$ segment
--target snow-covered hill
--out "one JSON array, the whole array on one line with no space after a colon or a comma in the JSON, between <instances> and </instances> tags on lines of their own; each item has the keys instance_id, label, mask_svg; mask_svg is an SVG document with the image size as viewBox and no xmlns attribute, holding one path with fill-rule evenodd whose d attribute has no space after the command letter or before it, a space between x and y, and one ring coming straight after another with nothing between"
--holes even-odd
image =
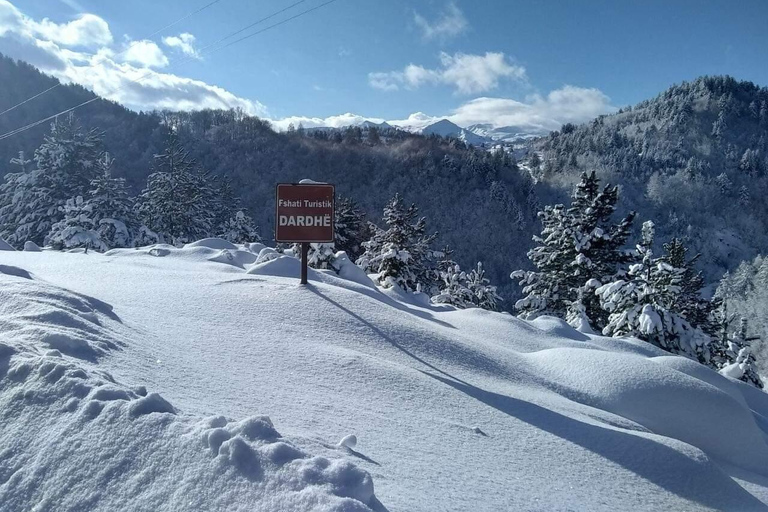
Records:
<instances>
[{"instance_id":1,"label":"snow-covered hill","mask_svg":"<svg viewBox=\"0 0 768 512\"><path fill-rule=\"evenodd\" d=\"M550 317L527 323L507 314L429 306L416 297L378 289L353 264L343 266L340 273L310 270L310 286L298 285L298 260L254 246L237 248L221 240L206 240L181 249L165 246L111 251L105 254L0 251L0 510L12 512L31 510L313 510L466 511L765 510L768 499L768 395L637 340L587 336Z\"/></svg>"},{"instance_id":2,"label":"snow-covered hill","mask_svg":"<svg viewBox=\"0 0 768 512\"><path fill-rule=\"evenodd\" d=\"M545 135L549 132L545 130L533 129L532 127L520 126L509 126L495 127L490 124L485 123L481 124L474 124L466 127L465 130L474 134L488 141L495 141L511 143L521 142Z\"/></svg>"}]
</instances>

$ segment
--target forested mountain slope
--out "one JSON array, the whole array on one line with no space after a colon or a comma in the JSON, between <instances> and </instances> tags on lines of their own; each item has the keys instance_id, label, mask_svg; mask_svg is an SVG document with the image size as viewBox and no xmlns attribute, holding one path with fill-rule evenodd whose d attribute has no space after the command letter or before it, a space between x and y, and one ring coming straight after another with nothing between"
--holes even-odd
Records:
<instances>
[{"instance_id":1,"label":"forested mountain slope","mask_svg":"<svg viewBox=\"0 0 768 512\"><path fill-rule=\"evenodd\" d=\"M742 261L768 249L768 205L765 200L768 182L768 89L727 77L702 77L672 87L655 98L580 126L564 125L562 129L534 142L534 175L552 185L570 187L584 170L595 170L603 180L622 185L622 207L638 211L641 218L655 220L660 242L676 235L685 238L695 252L701 252L708 280L717 279L727 269L732 269Z\"/></svg>"},{"instance_id":2,"label":"forested mountain slope","mask_svg":"<svg viewBox=\"0 0 768 512\"><path fill-rule=\"evenodd\" d=\"M60 85L58 80L42 73L27 63L15 60L0 54L0 135L4 134L83 103L96 97L94 93L76 84ZM76 115L84 127L98 129L103 132L105 144L109 151L119 155L121 173L132 187L142 187L154 152L162 143L163 132L159 123L159 115L151 113L135 113L116 103L100 99L77 109ZM0 141L0 178L13 169L8 166L8 161L22 151L30 157L42 141L44 135L50 131L50 123L46 122ZM17 107L13 107L35 95L51 89L43 94Z\"/></svg>"},{"instance_id":3,"label":"forested mountain slope","mask_svg":"<svg viewBox=\"0 0 768 512\"><path fill-rule=\"evenodd\" d=\"M104 131L104 147L115 160L113 174L126 178L134 193L140 192L151 169L153 155L161 153L168 125L173 127L183 144L206 172L230 178L245 207L252 214L265 240L273 238L274 184L309 178L335 183L339 194L356 200L368 214L369 220L379 223L383 206L397 192L408 202L415 202L427 220L427 230L440 232L436 249L446 244L455 250L454 259L468 269L482 260L492 281L500 286L501 295L512 298L518 290L508 277L510 271L526 264L525 250L535 229L538 204L533 180L506 156L469 148L463 142L434 136L427 137L394 130L383 131L369 127L330 132L296 130L278 134L264 121L236 111L203 111L191 113L135 113L111 102L97 101L75 112L83 126ZM65 85L0 116L2 133L72 107L94 96L78 86ZM57 83L30 66L4 58L0 60L0 76L7 87L0 97L0 111ZM16 170L8 161L23 149L30 158L50 128L48 123L0 141L0 175Z\"/></svg>"}]
</instances>

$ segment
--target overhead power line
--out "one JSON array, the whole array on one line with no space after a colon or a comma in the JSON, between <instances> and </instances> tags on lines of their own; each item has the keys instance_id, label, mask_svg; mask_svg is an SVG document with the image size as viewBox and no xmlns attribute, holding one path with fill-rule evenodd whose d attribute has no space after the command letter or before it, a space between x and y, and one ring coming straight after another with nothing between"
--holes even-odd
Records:
<instances>
[{"instance_id":1,"label":"overhead power line","mask_svg":"<svg viewBox=\"0 0 768 512\"><path fill-rule=\"evenodd\" d=\"M214 53L244 40L262 33L296 19L337 1L338 0L329 0L314 7L305 10L250 34L246 35L217 48L212 47L276 16L306 1L307 0L298 0L298 1L257 21L226 36L204 47L200 52L201 53L209 49L208 54ZM67 114L102 98L96 95L95 97L74 106L52 115L16 129L0 135L0 141L37 126L48 121L52 120L61 115ZM155 72L150 71L138 78L130 81L129 83L138 83L150 76ZM175 67L196 58L195 56L190 56L171 67ZM118 92L130 84L127 84L117 89L112 93Z\"/></svg>"},{"instance_id":2,"label":"overhead power line","mask_svg":"<svg viewBox=\"0 0 768 512\"><path fill-rule=\"evenodd\" d=\"M138 44L160 33L197 14L221 1L222 0L213 0L207 4L187 14L180 18L148 35L143 38L134 41L124 49L116 54L114 55L117 56L122 55ZM57 88L63 84L60 82L49 88L38 93L1 112L0 115L1 116Z\"/></svg>"},{"instance_id":3,"label":"overhead power line","mask_svg":"<svg viewBox=\"0 0 768 512\"><path fill-rule=\"evenodd\" d=\"M218 49L214 50L215 51L226 48L244 40L249 38L286 23L304 15L319 9L334 2L338 0L329 0L325 2L307 10L283 20L251 34L242 37L225 45Z\"/></svg>"}]
</instances>

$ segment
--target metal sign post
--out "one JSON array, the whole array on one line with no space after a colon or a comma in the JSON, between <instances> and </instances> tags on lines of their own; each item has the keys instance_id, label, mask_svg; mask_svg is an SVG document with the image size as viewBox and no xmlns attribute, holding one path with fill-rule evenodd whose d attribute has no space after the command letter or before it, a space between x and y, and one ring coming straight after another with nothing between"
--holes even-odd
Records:
<instances>
[{"instance_id":1,"label":"metal sign post","mask_svg":"<svg viewBox=\"0 0 768 512\"><path fill-rule=\"evenodd\" d=\"M334 243L334 211L335 189L333 185L316 183L301 183L297 184L277 184L276 189L275 242L301 243L301 284L307 284L308 251L311 243Z\"/></svg>"},{"instance_id":2,"label":"metal sign post","mask_svg":"<svg viewBox=\"0 0 768 512\"><path fill-rule=\"evenodd\" d=\"M307 284L308 264L308 254L310 246L309 242L301 242L301 271L300 284Z\"/></svg>"}]
</instances>

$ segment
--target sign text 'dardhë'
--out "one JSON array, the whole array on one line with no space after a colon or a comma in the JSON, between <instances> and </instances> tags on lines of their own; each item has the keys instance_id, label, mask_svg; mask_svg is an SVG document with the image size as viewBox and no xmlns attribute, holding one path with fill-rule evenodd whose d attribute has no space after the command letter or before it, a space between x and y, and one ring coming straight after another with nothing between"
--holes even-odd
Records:
<instances>
[{"instance_id":1,"label":"sign text 'dardh\u00eb'","mask_svg":"<svg viewBox=\"0 0 768 512\"><path fill-rule=\"evenodd\" d=\"M334 185L322 184L278 184L276 196L276 242L333 242L334 214Z\"/></svg>"}]
</instances>

